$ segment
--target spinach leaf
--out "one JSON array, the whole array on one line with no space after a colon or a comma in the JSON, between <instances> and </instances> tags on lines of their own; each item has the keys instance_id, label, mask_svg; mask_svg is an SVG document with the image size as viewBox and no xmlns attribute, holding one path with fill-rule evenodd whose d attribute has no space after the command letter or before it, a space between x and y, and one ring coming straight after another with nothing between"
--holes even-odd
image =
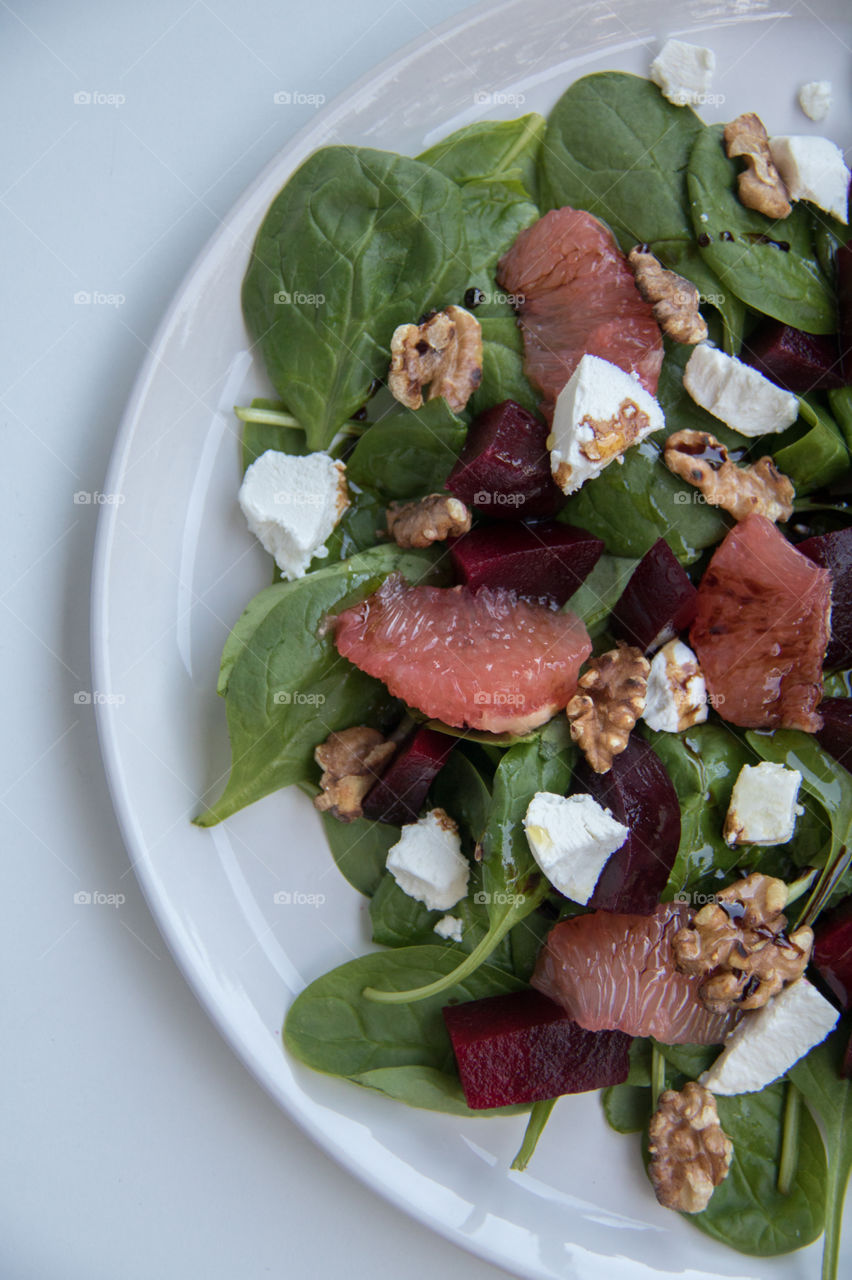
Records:
<instances>
[{"instance_id":1,"label":"spinach leaf","mask_svg":"<svg viewBox=\"0 0 852 1280\"><path fill-rule=\"evenodd\" d=\"M372 896L377 890L385 873L387 855L390 848L400 837L399 827L362 818L349 823L343 822L323 812L322 819L325 833L334 861L346 880L363 895Z\"/></svg>"},{"instance_id":2,"label":"spinach leaf","mask_svg":"<svg viewBox=\"0 0 852 1280\"><path fill-rule=\"evenodd\" d=\"M797 494L807 494L837 479L848 471L850 462L848 449L838 425L822 405L812 396L801 396L800 401L800 420L809 425L803 430L797 423L768 446L780 470L792 480Z\"/></svg>"},{"instance_id":3,"label":"spinach leaf","mask_svg":"<svg viewBox=\"0 0 852 1280\"><path fill-rule=\"evenodd\" d=\"M380 539L380 531L385 529L385 515L387 504L376 492L359 486L348 479L350 505L326 542L327 556L312 559L309 573L338 560L345 560L360 552L376 546Z\"/></svg>"},{"instance_id":4,"label":"spinach leaf","mask_svg":"<svg viewBox=\"0 0 852 1280\"><path fill-rule=\"evenodd\" d=\"M443 989L441 994L415 1003L391 1007L362 998L363 987L376 983L390 991L428 984L451 976L456 960L451 951L438 946L421 946L368 954L346 963L317 979L296 998L287 1015L283 1035L286 1050L313 1069L349 1078L414 1105L466 1115L493 1114L488 1112L471 1112L464 1106L451 1047L440 1010L447 1004L517 991L526 985L505 972L486 964L463 980Z\"/></svg>"},{"instance_id":5,"label":"spinach leaf","mask_svg":"<svg viewBox=\"0 0 852 1280\"><path fill-rule=\"evenodd\" d=\"M830 390L827 395L830 410L836 422L840 429L848 449L852 449L852 387L847 386L841 388Z\"/></svg>"},{"instance_id":6,"label":"spinach leaf","mask_svg":"<svg viewBox=\"0 0 852 1280\"><path fill-rule=\"evenodd\" d=\"M270 377L281 398L304 425L310 449L326 448L341 425L367 400L372 380L386 374L393 328L454 299L465 289L468 270L461 194L457 185L433 168L414 159L365 148L333 146L316 151L299 168L273 202L258 233L243 286L243 308L249 332L260 347Z\"/></svg>"},{"instance_id":7,"label":"spinach leaf","mask_svg":"<svg viewBox=\"0 0 852 1280\"><path fill-rule=\"evenodd\" d=\"M821 1122L828 1160L828 1172L825 1196L825 1234L822 1275L824 1280L834 1280L838 1273L839 1250L845 1194L852 1165L852 1083L841 1076L844 1048L849 1029L845 1024L791 1069L790 1078L802 1094L813 1117Z\"/></svg>"},{"instance_id":8,"label":"spinach leaf","mask_svg":"<svg viewBox=\"0 0 852 1280\"><path fill-rule=\"evenodd\" d=\"M260 593L248 606L225 645L218 691L225 697L233 763L225 791L214 805L195 820L201 826L213 825L246 805L283 786L314 779L313 751L333 730L376 719L394 705L383 685L338 656L331 635L320 632L324 618L376 590L391 572L400 572L412 582L431 578L435 571L435 555L388 546L376 547L296 581L277 584Z\"/></svg>"},{"instance_id":9,"label":"spinach leaf","mask_svg":"<svg viewBox=\"0 0 852 1280\"><path fill-rule=\"evenodd\" d=\"M492 178L517 174L528 195L535 199L537 177L536 164L546 127L545 119L535 112L509 121L481 121L462 127L421 154L418 158L421 162L438 169L447 177L460 183L476 178Z\"/></svg>"},{"instance_id":10,"label":"spinach leaf","mask_svg":"<svg viewBox=\"0 0 852 1280\"><path fill-rule=\"evenodd\" d=\"M602 1102L606 1120L615 1131L625 1134L641 1132L645 1129L652 1114L651 1097L650 1052L650 1040L635 1037L630 1046L630 1066L627 1080L621 1084L608 1087L602 1091Z\"/></svg>"},{"instance_id":11,"label":"spinach leaf","mask_svg":"<svg viewBox=\"0 0 852 1280\"><path fill-rule=\"evenodd\" d=\"M482 381L469 402L470 411L475 415L492 406L508 399L515 401L531 412L536 412L540 398L525 376L522 337L513 312L507 304L491 304L488 310L494 314L483 314L481 309L476 312L480 322L483 341L483 372Z\"/></svg>"},{"instance_id":12,"label":"spinach leaf","mask_svg":"<svg viewBox=\"0 0 852 1280\"><path fill-rule=\"evenodd\" d=\"M451 410L444 399L440 398L428 402L416 412L397 405L397 410L370 426L360 438L347 463L347 478L377 493L389 501L413 498L441 489L465 441L468 425Z\"/></svg>"},{"instance_id":13,"label":"spinach leaf","mask_svg":"<svg viewBox=\"0 0 852 1280\"><path fill-rule=\"evenodd\" d=\"M519 233L539 218L538 207L531 201L520 179L516 177L504 176L489 178L479 178L463 183L460 188L465 222L465 231L468 248L468 287L479 287L493 302L496 269L499 258L509 249Z\"/></svg>"},{"instance_id":14,"label":"spinach leaf","mask_svg":"<svg viewBox=\"0 0 852 1280\"><path fill-rule=\"evenodd\" d=\"M472 851L479 842L485 829L491 802L491 791L477 767L459 748L454 748L432 784L429 797L431 805L443 808L459 825L463 840Z\"/></svg>"},{"instance_id":15,"label":"spinach leaf","mask_svg":"<svg viewBox=\"0 0 852 1280\"><path fill-rule=\"evenodd\" d=\"M786 324L820 335L836 331L836 305L833 293L821 271L814 252L811 217L806 207L799 202L787 218L775 222L740 203L736 188L738 165L726 156L722 140L722 126L713 126L697 134L690 159L687 180L695 234L710 240L700 248L705 261L724 285L747 305ZM776 242L788 243L789 251L783 251Z\"/></svg>"},{"instance_id":16,"label":"spinach leaf","mask_svg":"<svg viewBox=\"0 0 852 1280\"><path fill-rule=\"evenodd\" d=\"M638 564L638 558L624 558L604 553L578 590L570 597L566 607L584 621L590 636L594 640L606 630L606 624L613 609Z\"/></svg>"},{"instance_id":17,"label":"spinach leaf","mask_svg":"<svg viewBox=\"0 0 852 1280\"><path fill-rule=\"evenodd\" d=\"M263 398L254 398L248 410L238 410L242 423L242 465L244 473L252 463L269 450L290 454L304 455L309 451L303 430L287 412L282 402ZM260 421L264 414L270 418L279 417L279 421ZM243 416L251 414L253 410L258 417Z\"/></svg>"}]
</instances>

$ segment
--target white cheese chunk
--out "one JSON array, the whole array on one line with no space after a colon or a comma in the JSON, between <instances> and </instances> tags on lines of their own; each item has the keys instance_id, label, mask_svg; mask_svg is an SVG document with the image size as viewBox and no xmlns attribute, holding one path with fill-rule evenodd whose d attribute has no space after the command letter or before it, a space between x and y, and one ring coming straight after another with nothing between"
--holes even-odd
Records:
<instances>
[{"instance_id":1,"label":"white cheese chunk","mask_svg":"<svg viewBox=\"0 0 852 1280\"><path fill-rule=\"evenodd\" d=\"M706 343L695 346L686 365L682 384L693 400L731 428L747 436L759 436L784 430L797 420L799 407L797 396L780 388L756 370Z\"/></svg>"},{"instance_id":2,"label":"white cheese chunk","mask_svg":"<svg viewBox=\"0 0 852 1280\"><path fill-rule=\"evenodd\" d=\"M556 400L551 433L546 443L551 453L551 468L556 482L566 495L577 491L585 481L597 475L628 448L664 426L664 416L658 401L643 388L637 378L608 361L596 356L585 354Z\"/></svg>"},{"instance_id":3,"label":"white cheese chunk","mask_svg":"<svg viewBox=\"0 0 852 1280\"><path fill-rule=\"evenodd\" d=\"M710 1068L700 1077L699 1082L715 1094L726 1095L754 1092L764 1088L784 1074L809 1051L825 1039L840 1017L837 1010L803 977L782 990L762 1008L747 1013L729 1037L722 1052Z\"/></svg>"},{"instance_id":4,"label":"white cheese chunk","mask_svg":"<svg viewBox=\"0 0 852 1280\"><path fill-rule=\"evenodd\" d=\"M284 577L291 580L304 576L313 558L327 555L326 542L349 503L344 464L321 452L298 457L269 449L247 469L238 497L239 503L251 531L275 560Z\"/></svg>"},{"instance_id":5,"label":"white cheese chunk","mask_svg":"<svg viewBox=\"0 0 852 1280\"><path fill-rule=\"evenodd\" d=\"M771 156L793 200L805 199L844 222L848 222L848 199L850 172L846 165L842 151L830 139L808 136L784 136L770 137Z\"/></svg>"},{"instance_id":6,"label":"white cheese chunk","mask_svg":"<svg viewBox=\"0 0 852 1280\"><path fill-rule=\"evenodd\" d=\"M461 852L461 844L456 824L443 810L436 808L415 823L402 826L400 840L389 849L386 865L401 889L411 897L424 903L428 909L447 911L466 895L470 871L469 864Z\"/></svg>"},{"instance_id":7,"label":"white cheese chunk","mask_svg":"<svg viewBox=\"0 0 852 1280\"><path fill-rule=\"evenodd\" d=\"M806 116L813 121L820 121L826 117L831 107L832 101L832 85L830 81L822 80L809 82L801 86L798 96L799 105Z\"/></svg>"},{"instance_id":8,"label":"white cheese chunk","mask_svg":"<svg viewBox=\"0 0 852 1280\"><path fill-rule=\"evenodd\" d=\"M731 846L748 844L773 845L787 843L794 834L796 818L805 810L796 803L802 779L800 772L774 762L762 762L755 766L743 765L734 785L724 826L724 840Z\"/></svg>"},{"instance_id":9,"label":"white cheese chunk","mask_svg":"<svg viewBox=\"0 0 852 1280\"><path fill-rule=\"evenodd\" d=\"M460 918L448 914L443 916L435 925L433 931L440 937L458 942L462 942L463 924Z\"/></svg>"},{"instance_id":10,"label":"white cheese chunk","mask_svg":"<svg viewBox=\"0 0 852 1280\"><path fill-rule=\"evenodd\" d=\"M706 684L695 653L680 640L674 639L662 647L652 660L647 682L646 699L643 718L652 730L679 732L706 720L708 715Z\"/></svg>"},{"instance_id":11,"label":"white cheese chunk","mask_svg":"<svg viewBox=\"0 0 852 1280\"><path fill-rule=\"evenodd\" d=\"M567 897L583 905L587 904L603 869L611 854L623 845L630 830L615 819L609 810L602 807L589 795L562 796L554 793L540 792L535 794L528 807L524 820L526 837L537 864L554 886Z\"/></svg>"},{"instance_id":12,"label":"white cheese chunk","mask_svg":"<svg viewBox=\"0 0 852 1280\"><path fill-rule=\"evenodd\" d=\"M668 39L651 65L650 77L661 89L664 96L675 105L698 104L704 99L709 90L716 63L715 56L712 50L675 39Z\"/></svg>"}]
</instances>

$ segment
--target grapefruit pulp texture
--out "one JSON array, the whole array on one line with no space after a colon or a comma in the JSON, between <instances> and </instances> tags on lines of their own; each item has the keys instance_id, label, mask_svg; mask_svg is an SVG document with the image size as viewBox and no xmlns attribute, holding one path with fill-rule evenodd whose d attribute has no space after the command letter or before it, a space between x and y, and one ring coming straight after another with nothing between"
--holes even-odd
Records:
<instances>
[{"instance_id":1,"label":"grapefruit pulp texture","mask_svg":"<svg viewBox=\"0 0 852 1280\"><path fill-rule=\"evenodd\" d=\"M731 530L715 552L699 584L696 615L690 633L715 709L726 720L741 727L760 728L782 727L814 732L823 726L817 709L822 693L822 667L829 638L830 574L796 550L770 520L753 513Z\"/></svg>"},{"instance_id":2,"label":"grapefruit pulp texture","mask_svg":"<svg viewBox=\"0 0 852 1280\"><path fill-rule=\"evenodd\" d=\"M524 370L542 394L541 411L550 421L557 397L585 353L598 356L637 376L640 384L654 396L663 359L663 341L651 305L643 300L635 285L633 273L610 231L592 214L566 207L551 211L521 233L498 265L497 282L514 298L524 342Z\"/></svg>"},{"instance_id":3,"label":"grapefruit pulp texture","mask_svg":"<svg viewBox=\"0 0 852 1280\"><path fill-rule=\"evenodd\" d=\"M391 694L430 717L452 726L501 733L523 734L544 723L566 706L577 686L579 668L592 649L585 625L571 613L560 613L501 588L487 588L408 586L394 574L370 598L336 616L333 623L337 651L359 668L383 681Z\"/></svg>"}]
</instances>

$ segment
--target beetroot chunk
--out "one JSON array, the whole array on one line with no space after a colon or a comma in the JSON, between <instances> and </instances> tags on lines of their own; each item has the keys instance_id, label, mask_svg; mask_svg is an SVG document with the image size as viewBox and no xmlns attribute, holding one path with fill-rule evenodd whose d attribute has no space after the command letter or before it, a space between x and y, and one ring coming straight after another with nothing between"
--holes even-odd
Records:
<instances>
[{"instance_id":1,"label":"beetroot chunk","mask_svg":"<svg viewBox=\"0 0 852 1280\"><path fill-rule=\"evenodd\" d=\"M818 565L829 570L831 577L831 637L825 656L825 665L834 668L844 668L852 664L852 527L810 538L797 544L797 549Z\"/></svg>"},{"instance_id":2,"label":"beetroot chunk","mask_svg":"<svg viewBox=\"0 0 852 1280\"><path fill-rule=\"evenodd\" d=\"M567 1094L584 1092L623 1082L628 1077L630 1036L618 1031L591 1032L583 1029L558 1005L536 991L527 990L446 1007L442 1011L454 1051L467 1104L474 1110L531 1103Z\"/></svg>"},{"instance_id":3,"label":"beetroot chunk","mask_svg":"<svg viewBox=\"0 0 852 1280\"><path fill-rule=\"evenodd\" d=\"M847 768L852 768L852 698L828 698L819 703L819 712L823 720L823 727L816 732L817 740L821 746Z\"/></svg>"},{"instance_id":4,"label":"beetroot chunk","mask_svg":"<svg viewBox=\"0 0 852 1280\"><path fill-rule=\"evenodd\" d=\"M676 792L667 771L653 749L642 738L632 735L626 749L614 758L611 769L605 774L597 774L583 762L577 773L578 784L602 806L609 809L617 821L628 827L630 833L622 846L612 854L604 867L588 905L593 908L644 915L654 912L667 882L680 844L681 828L680 808Z\"/></svg>"},{"instance_id":5,"label":"beetroot chunk","mask_svg":"<svg viewBox=\"0 0 852 1280\"><path fill-rule=\"evenodd\" d=\"M613 635L650 653L687 628L695 616L697 601L696 589L665 540L661 537L641 559L613 610L609 625Z\"/></svg>"},{"instance_id":6,"label":"beetroot chunk","mask_svg":"<svg viewBox=\"0 0 852 1280\"><path fill-rule=\"evenodd\" d=\"M480 413L471 424L465 445L446 482L446 488L469 506L494 519L513 520L554 516L561 508L566 499L553 480L547 446L548 427L514 401L507 400Z\"/></svg>"},{"instance_id":7,"label":"beetroot chunk","mask_svg":"<svg viewBox=\"0 0 852 1280\"><path fill-rule=\"evenodd\" d=\"M845 1011L852 1008L852 898L848 898L832 911L822 916L816 926L812 962Z\"/></svg>"},{"instance_id":8,"label":"beetroot chunk","mask_svg":"<svg viewBox=\"0 0 852 1280\"><path fill-rule=\"evenodd\" d=\"M852 383L852 239L838 248L835 255L836 277L836 287L838 303L838 333L841 365L844 380L847 384Z\"/></svg>"},{"instance_id":9,"label":"beetroot chunk","mask_svg":"<svg viewBox=\"0 0 852 1280\"><path fill-rule=\"evenodd\" d=\"M774 320L768 320L752 333L744 347L740 358L763 374L777 385L791 392L804 392L837 388L846 384L842 373L837 338L833 335L814 335Z\"/></svg>"},{"instance_id":10,"label":"beetroot chunk","mask_svg":"<svg viewBox=\"0 0 852 1280\"><path fill-rule=\"evenodd\" d=\"M399 825L416 821L430 787L456 742L451 736L421 725L403 744L383 774L367 794L363 803L363 812L366 817L382 822Z\"/></svg>"},{"instance_id":11,"label":"beetroot chunk","mask_svg":"<svg viewBox=\"0 0 852 1280\"><path fill-rule=\"evenodd\" d=\"M449 542L450 552L458 580L475 590L480 587L505 587L529 597L549 597L560 607L571 597L595 565L604 550L605 543L582 529L551 521L532 525L522 524L482 525Z\"/></svg>"}]
</instances>

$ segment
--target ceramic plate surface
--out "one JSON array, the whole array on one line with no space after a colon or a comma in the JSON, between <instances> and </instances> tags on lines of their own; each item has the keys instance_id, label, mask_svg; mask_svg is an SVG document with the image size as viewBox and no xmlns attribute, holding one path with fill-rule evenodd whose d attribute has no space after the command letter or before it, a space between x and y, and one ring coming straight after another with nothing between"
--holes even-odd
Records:
<instances>
[{"instance_id":1,"label":"ceramic plate surface","mask_svg":"<svg viewBox=\"0 0 852 1280\"><path fill-rule=\"evenodd\" d=\"M250 597L269 582L269 560L248 533L235 501L241 473L233 405L270 390L243 326L238 293L254 234L271 199L304 156L335 140L416 153L466 122L548 109L568 84L590 70L619 69L645 74L662 36L675 35L711 46L718 56L714 90L724 99L701 113L710 121L757 109L777 132L821 132L796 109L795 92L804 79L832 79L836 93L828 131L842 146L851 142L852 21L846 4L682 3L565 4L564 0L516 0L473 11L400 53L319 114L256 181L205 248L162 323L121 426L106 488L124 499L102 512L95 569L94 632L95 688L124 698L98 705L106 768L127 846L153 912L180 966L224 1036L272 1095L327 1151L376 1190L456 1242L525 1277L624 1280L659 1274L798 1280L819 1275L819 1246L777 1261L746 1258L714 1243L676 1216L657 1207L642 1171L638 1143L608 1131L596 1096L562 1099L526 1175L508 1171L522 1133L523 1118L462 1120L408 1109L348 1083L312 1073L286 1058L279 1043L283 1014L294 996L313 978L370 947L366 902L344 882L331 861L313 806L295 791L276 794L209 832L189 825L202 796L226 776L229 757L223 702L214 695L219 656L229 629ZM839 1274L852 1274L852 1235L847 1244Z\"/></svg>"}]
</instances>

